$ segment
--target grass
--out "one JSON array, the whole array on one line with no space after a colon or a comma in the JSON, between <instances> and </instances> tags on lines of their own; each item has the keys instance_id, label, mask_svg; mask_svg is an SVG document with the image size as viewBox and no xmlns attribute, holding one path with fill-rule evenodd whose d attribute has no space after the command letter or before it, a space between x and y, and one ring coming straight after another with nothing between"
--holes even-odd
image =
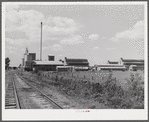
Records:
<instances>
[{"instance_id":1,"label":"grass","mask_svg":"<svg viewBox=\"0 0 149 122\"><path fill-rule=\"evenodd\" d=\"M70 96L75 97L83 98L87 100L92 99L100 104L101 103L103 103L111 108L116 109L143 109L144 107L144 80L143 73L141 72L111 72L84 72L80 72L82 76L86 73L90 74L94 76L102 77L103 74L105 74L109 73L104 80L104 82L102 79L97 82L93 80L86 80L83 78L78 78L66 75L64 76L64 74L59 74L57 77L56 73L52 75L53 74L47 74L49 75L48 79L50 79L55 80L55 84L54 81L50 84L56 87L65 93ZM44 82L46 78L42 76L43 72L36 73L43 81ZM93 108L97 108L94 106L90 107ZM102 75L97 76L98 73ZM43 73L47 76L46 72Z\"/></svg>"}]
</instances>

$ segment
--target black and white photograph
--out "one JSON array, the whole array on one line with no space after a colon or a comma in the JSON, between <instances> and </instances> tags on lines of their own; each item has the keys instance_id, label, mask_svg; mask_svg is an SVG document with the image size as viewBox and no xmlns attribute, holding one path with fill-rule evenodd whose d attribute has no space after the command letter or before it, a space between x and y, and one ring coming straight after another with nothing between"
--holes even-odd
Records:
<instances>
[{"instance_id":1,"label":"black and white photograph","mask_svg":"<svg viewBox=\"0 0 149 122\"><path fill-rule=\"evenodd\" d=\"M148 56L147 26L147 2L143 1L131 2L115 2L117 1L109 2L44 2L3 2L2 5L2 119L7 120L144 120L148 119L147 110L148 112L148 64L147 60Z\"/></svg>"}]
</instances>

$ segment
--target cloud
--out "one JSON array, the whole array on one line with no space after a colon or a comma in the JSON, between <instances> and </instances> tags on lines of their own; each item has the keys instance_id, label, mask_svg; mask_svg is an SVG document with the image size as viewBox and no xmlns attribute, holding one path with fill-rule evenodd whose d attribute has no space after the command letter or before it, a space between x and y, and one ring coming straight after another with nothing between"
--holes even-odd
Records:
<instances>
[{"instance_id":1,"label":"cloud","mask_svg":"<svg viewBox=\"0 0 149 122\"><path fill-rule=\"evenodd\" d=\"M103 40L107 38L105 37L104 37L100 39L102 39Z\"/></svg>"},{"instance_id":2,"label":"cloud","mask_svg":"<svg viewBox=\"0 0 149 122\"><path fill-rule=\"evenodd\" d=\"M5 31L7 32L14 31L18 31L25 32L26 36L29 37L30 41L29 39L30 42L35 42L40 39L40 25L41 21L44 21L44 15L41 13L34 10L30 10L26 11L11 11L6 14L5 23L6 23L5 26Z\"/></svg>"},{"instance_id":3,"label":"cloud","mask_svg":"<svg viewBox=\"0 0 149 122\"><path fill-rule=\"evenodd\" d=\"M91 34L90 36L89 34L89 39L92 40L96 40L100 37L99 36L98 34Z\"/></svg>"},{"instance_id":4,"label":"cloud","mask_svg":"<svg viewBox=\"0 0 149 122\"><path fill-rule=\"evenodd\" d=\"M95 46L97 47L92 48L95 50L99 49L99 47Z\"/></svg>"},{"instance_id":5,"label":"cloud","mask_svg":"<svg viewBox=\"0 0 149 122\"><path fill-rule=\"evenodd\" d=\"M118 32L115 36L110 39L111 40L116 42L120 42L119 41L127 39L132 40L144 39L144 21L140 21L136 23L133 27L128 30L126 30L122 32Z\"/></svg>"},{"instance_id":6,"label":"cloud","mask_svg":"<svg viewBox=\"0 0 149 122\"><path fill-rule=\"evenodd\" d=\"M5 38L5 48L6 54L9 54L7 55L14 53L12 54L17 54L21 52L23 51L21 48L21 46L27 45L25 44L28 43L28 40L24 39L15 39ZM19 52L18 51L19 49Z\"/></svg>"},{"instance_id":7,"label":"cloud","mask_svg":"<svg viewBox=\"0 0 149 122\"><path fill-rule=\"evenodd\" d=\"M54 33L56 31L58 33L71 34L75 32L79 29L79 24L72 19L65 17L53 17L52 20L51 20L54 26L50 26L51 29Z\"/></svg>"},{"instance_id":8,"label":"cloud","mask_svg":"<svg viewBox=\"0 0 149 122\"><path fill-rule=\"evenodd\" d=\"M42 35L43 41L49 40L52 38L59 37L57 36L62 36L75 33L77 30L78 32L81 26L81 25L72 19L71 18L61 17L55 17L49 16L47 19L43 14L43 13L33 10L28 10L26 11L22 10L18 11L14 10L13 11L9 11L4 15L6 15L5 20L5 31L18 31L25 32L26 36L28 36L30 42L36 42L40 40L41 32L41 22L43 22L43 27L42 32L43 30L43 37Z\"/></svg>"},{"instance_id":9,"label":"cloud","mask_svg":"<svg viewBox=\"0 0 149 122\"><path fill-rule=\"evenodd\" d=\"M15 46L9 45L10 46L5 46L5 53L6 55L11 54L17 54L17 48Z\"/></svg>"},{"instance_id":10,"label":"cloud","mask_svg":"<svg viewBox=\"0 0 149 122\"><path fill-rule=\"evenodd\" d=\"M20 5L10 5L7 3L5 3L5 8L6 12L17 10L18 10L19 6Z\"/></svg>"},{"instance_id":11,"label":"cloud","mask_svg":"<svg viewBox=\"0 0 149 122\"><path fill-rule=\"evenodd\" d=\"M84 42L81 36L73 36L73 37L62 39L60 42L60 44L65 45L72 45L84 43Z\"/></svg>"},{"instance_id":12,"label":"cloud","mask_svg":"<svg viewBox=\"0 0 149 122\"><path fill-rule=\"evenodd\" d=\"M42 47L43 50L50 49L51 47L52 46L48 46L46 47Z\"/></svg>"},{"instance_id":13,"label":"cloud","mask_svg":"<svg viewBox=\"0 0 149 122\"><path fill-rule=\"evenodd\" d=\"M29 41L25 39L15 39L5 38L6 45L10 44L8 45L19 46L17 45L21 46L27 42Z\"/></svg>"},{"instance_id":14,"label":"cloud","mask_svg":"<svg viewBox=\"0 0 149 122\"><path fill-rule=\"evenodd\" d=\"M112 51L110 50L115 50L115 48L106 48L105 50Z\"/></svg>"},{"instance_id":15,"label":"cloud","mask_svg":"<svg viewBox=\"0 0 149 122\"><path fill-rule=\"evenodd\" d=\"M56 51L62 51L63 49L63 48L60 44L56 44L52 46L51 49L51 50Z\"/></svg>"}]
</instances>

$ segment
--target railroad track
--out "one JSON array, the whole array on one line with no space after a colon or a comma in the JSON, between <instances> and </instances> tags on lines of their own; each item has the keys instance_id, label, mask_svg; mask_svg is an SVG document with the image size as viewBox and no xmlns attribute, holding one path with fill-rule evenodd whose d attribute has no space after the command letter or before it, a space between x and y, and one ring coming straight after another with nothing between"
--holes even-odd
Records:
<instances>
[{"instance_id":1,"label":"railroad track","mask_svg":"<svg viewBox=\"0 0 149 122\"><path fill-rule=\"evenodd\" d=\"M21 109L18 97L17 92L15 85L14 77L12 73L12 77L11 75L9 81L10 79L10 84L9 82L8 87L5 94L5 109Z\"/></svg>"},{"instance_id":2,"label":"railroad track","mask_svg":"<svg viewBox=\"0 0 149 122\"><path fill-rule=\"evenodd\" d=\"M54 108L59 109L63 109L64 108L59 105L53 100L48 96L45 94L40 90L34 86L25 79L20 76L16 76L18 77L22 80L29 86L38 92L40 95L37 95L35 92L35 96L33 92L33 95L30 97L33 97L31 98L35 100L39 102L37 103L44 105L42 106L46 106L47 109L49 105L49 103L53 105L50 107L48 108L53 108L52 106L54 106Z\"/></svg>"}]
</instances>

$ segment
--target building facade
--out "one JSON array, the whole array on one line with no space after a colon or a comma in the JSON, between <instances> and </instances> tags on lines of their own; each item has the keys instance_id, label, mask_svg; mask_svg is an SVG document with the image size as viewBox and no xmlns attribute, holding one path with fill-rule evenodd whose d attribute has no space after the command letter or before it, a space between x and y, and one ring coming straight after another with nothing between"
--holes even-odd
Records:
<instances>
[{"instance_id":1,"label":"building facade","mask_svg":"<svg viewBox=\"0 0 149 122\"><path fill-rule=\"evenodd\" d=\"M33 71L37 70L48 71L56 71L56 67L59 66L63 66L63 63L62 63L58 61L33 61L32 63L32 67L31 65Z\"/></svg>"},{"instance_id":2,"label":"building facade","mask_svg":"<svg viewBox=\"0 0 149 122\"><path fill-rule=\"evenodd\" d=\"M140 70L144 70L144 60L140 59L142 60L134 59L125 59L121 58L119 62L119 64L124 65L127 69L128 71L132 66L130 65L133 65L133 68L135 64L135 67L138 67L135 69ZM131 67L130 68L130 66L131 66Z\"/></svg>"},{"instance_id":3,"label":"building facade","mask_svg":"<svg viewBox=\"0 0 149 122\"><path fill-rule=\"evenodd\" d=\"M67 66L74 66L75 70L78 71L85 71L89 70L89 63L87 59L79 59L69 58L65 57L64 61L64 65Z\"/></svg>"},{"instance_id":4,"label":"building facade","mask_svg":"<svg viewBox=\"0 0 149 122\"><path fill-rule=\"evenodd\" d=\"M35 72L35 70L50 71L56 71L56 67L59 66L63 66L64 64L63 63L59 61L55 61L55 56L53 55L48 55L48 61L34 61L36 60L32 61L31 66L32 70L34 70Z\"/></svg>"},{"instance_id":5,"label":"building facade","mask_svg":"<svg viewBox=\"0 0 149 122\"><path fill-rule=\"evenodd\" d=\"M31 65L32 61L36 60L36 53L29 53L28 49L27 47L24 54L24 58L22 58L22 68L25 70L31 70Z\"/></svg>"}]
</instances>

